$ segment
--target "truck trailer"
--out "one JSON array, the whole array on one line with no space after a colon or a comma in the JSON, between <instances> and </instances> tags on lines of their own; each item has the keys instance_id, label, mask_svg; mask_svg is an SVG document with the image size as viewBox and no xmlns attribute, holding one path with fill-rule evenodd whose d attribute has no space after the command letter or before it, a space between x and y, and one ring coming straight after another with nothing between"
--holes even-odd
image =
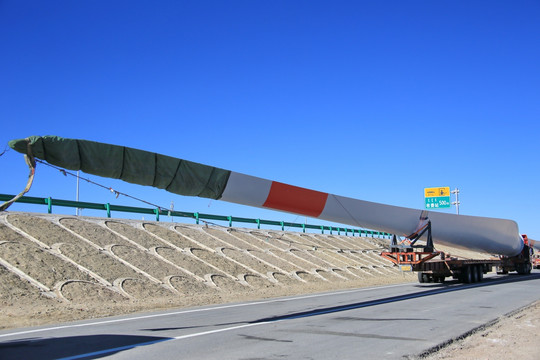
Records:
<instances>
[{"instance_id":1,"label":"truck trailer","mask_svg":"<svg viewBox=\"0 0 540 360\"><path fill-rule=\"evenodd\" d=\"M417 272L419 283L444 282L446 278L452 278L464 283L474 283L483 281L484 275L496 269L497 274L506 274L514 271L521 275L530 274L535 257L534 250L527 236L522 234L523 244L522 250L515 256L495 255L488 259L465 259L449 255L444 252L435 250L431 234L431 225L429 221L424 228L409 237L399 241L397 235L393 236L389 251L382 252L381 256L393 262L403 271L410 271ZM427 240L425 244L415 245L424 233L427 233Z\"/></svg>"}]
</instances>

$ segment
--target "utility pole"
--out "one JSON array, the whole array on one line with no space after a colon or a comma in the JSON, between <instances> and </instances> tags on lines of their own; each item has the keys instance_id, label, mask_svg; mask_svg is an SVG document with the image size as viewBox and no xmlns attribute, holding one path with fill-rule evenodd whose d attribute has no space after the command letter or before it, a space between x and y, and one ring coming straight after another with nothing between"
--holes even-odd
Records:
<instances>
[{"instance_id":1,"label":"utility pole","mask_svg":"<svg viewBox=\"0 0 540 360\"><path fill-rule=\"evenodd\" d=\"M456 198L456 200L452 202L451 203L451 204L456 206L456 214L459 215L459 207L460 203L459 198L459 192L460 192L458 188L456 188L450 192L453 194L455 194Z\"/></svg>"}]
</instances>

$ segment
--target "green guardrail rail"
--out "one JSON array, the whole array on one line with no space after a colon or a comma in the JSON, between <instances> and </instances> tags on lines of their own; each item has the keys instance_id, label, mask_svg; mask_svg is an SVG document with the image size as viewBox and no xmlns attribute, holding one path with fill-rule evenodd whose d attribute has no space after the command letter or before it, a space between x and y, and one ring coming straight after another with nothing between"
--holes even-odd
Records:
<instances>
[{"instance_id":1,"label":"green guardrail rail","mask_svg":"<svg viewBox=\"0 0 540 360\"><path fill-rule=\"evenodd\" d=\"M301 228L304 233L309 229L320 230L323 235L325 230L332 234L335 230L339 236L343 231L347 237L349 234L368 237L391 238L391 234L372 230L347 228L299 223L259 219L208 214L166 210L162 208L151 208L135 207L119 205L76 201L37 197L23 196L16 201L20 203L34 204L47 206L47 212L51 215L53 206L87 209L102 210L106 211L108 218L111 218L111 212L116 211L129 213L146 214L150 214L156 216L156 221L160 221L160 215L172 217L182 217L195 219L197 225L200 221L211 220L228 222L229 227L232 227L233 222L257 224L259 230L261 225L279 226L283 232L286 228ZM15 195L0 194L0 201L8 201L15 197Z\"/></svg>"}]
</instances>

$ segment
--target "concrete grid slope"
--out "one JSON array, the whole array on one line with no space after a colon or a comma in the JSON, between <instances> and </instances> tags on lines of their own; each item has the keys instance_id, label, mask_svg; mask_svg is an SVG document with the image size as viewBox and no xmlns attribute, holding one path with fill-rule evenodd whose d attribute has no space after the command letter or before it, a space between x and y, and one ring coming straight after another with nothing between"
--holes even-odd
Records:
<instances>
[{"instance_id":1,"label":"concrete grid slope","mask_svg":"<svg viewBox=\"0 0 540 360\"><path fill-rule=\"evenodd\" d=\"M398 268L378 255L384 248L386 240L345 236L327 235L187 224L13 212L0 214L0 300L8 321L3 322L6 327L47 322L47 313L67 315L75 308L83 309L77 318L106 315L155 308L196 305L365 286L414 280L414 275L401 273ZM19 325L15 318L23 315Z\"/></svg>"}]
</instances>

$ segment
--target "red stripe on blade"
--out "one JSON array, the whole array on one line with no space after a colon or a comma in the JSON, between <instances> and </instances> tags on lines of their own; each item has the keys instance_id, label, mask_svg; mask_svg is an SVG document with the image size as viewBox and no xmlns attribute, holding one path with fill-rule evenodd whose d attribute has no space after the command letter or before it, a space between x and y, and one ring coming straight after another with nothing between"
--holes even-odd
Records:
<instances>
[{"instance_id":1,"label":"red stripe on blade","mask_svg":"<svg viewBox=\"0 0 540 360\"><path fill-rule=\"evenodd\" d=\"M327 193L320 192L303 188L276 182L272 182L271 188L268 196L263 206L270 208L309 216L318 217L324 209L328 195Z\"/></svg>"}]
</instances>

